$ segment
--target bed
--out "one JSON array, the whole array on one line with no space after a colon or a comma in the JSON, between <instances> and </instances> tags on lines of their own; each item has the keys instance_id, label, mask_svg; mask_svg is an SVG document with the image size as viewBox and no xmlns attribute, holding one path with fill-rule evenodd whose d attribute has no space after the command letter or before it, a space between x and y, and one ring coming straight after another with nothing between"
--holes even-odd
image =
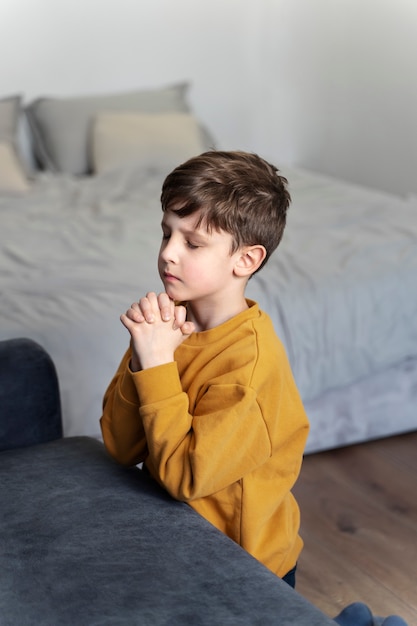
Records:
<instances>
[{"instance_id":1,"label":"bed","mask_svg":"<svg viewBox=\"0 0 417 626\"><path fill-rule=\"evenodd\" d=\"M52 356L59 375L65 435L99 435L102 396L128 343L128 335L118 317L138 296L161 287L155 264L160 241L160 188L165 174L182 160L212 146L212 139L191 110L187 100L187 85L172 86L123 94L66 98L40 98L24 106L19 96L0 99L0 339L25 336L40 342ZM263 270L251 279L247 293L268 312L286 348L311 424L307 448L308 453L417 429L417 200L375 191L276 162L289 181L293 201L283 242Z\"/></svg>"}]
</instances>

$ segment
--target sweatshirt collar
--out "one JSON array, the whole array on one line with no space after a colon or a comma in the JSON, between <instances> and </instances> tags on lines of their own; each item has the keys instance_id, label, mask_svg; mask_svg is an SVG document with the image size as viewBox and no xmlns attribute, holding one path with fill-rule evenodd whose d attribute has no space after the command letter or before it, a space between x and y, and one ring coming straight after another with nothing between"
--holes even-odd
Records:
<instances>
[{"instance_id":1,"label":"sweatshirt collar","mask_svg":"<svg viewBox=\"0 0 417 626\"><path fill-rule=\"evenodd\" d=\"M195 345L196 346L220 340L232 332L241 325L248 321L259 317L260 313L259 305L254 300L246 299L248 306L246 310L242 312L216 327L203 331L193 333L182 343L190 346Z\"/></svg>"}]
</instances>

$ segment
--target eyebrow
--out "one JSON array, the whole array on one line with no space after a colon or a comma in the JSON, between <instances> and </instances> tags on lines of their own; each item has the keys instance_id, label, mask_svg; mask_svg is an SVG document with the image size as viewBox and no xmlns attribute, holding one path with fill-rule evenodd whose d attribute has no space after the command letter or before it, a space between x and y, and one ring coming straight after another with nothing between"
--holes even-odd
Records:
<instances>
[{"instance_id":1,"label":"eyebrow","mask_svg":"<svg viewBox=\"0 0 417 626\"><path fill-rule=\"evenodd\" d=\"M188 229L179 227L178 229L181 233L182 234L187 237L193 237L198 239L202 241L202 242L206 242L208 238L205 234L200 232L202 230ZM161 225L161 226L170 229L170 226L162 218Z\"/></svg>"}]
</instances>

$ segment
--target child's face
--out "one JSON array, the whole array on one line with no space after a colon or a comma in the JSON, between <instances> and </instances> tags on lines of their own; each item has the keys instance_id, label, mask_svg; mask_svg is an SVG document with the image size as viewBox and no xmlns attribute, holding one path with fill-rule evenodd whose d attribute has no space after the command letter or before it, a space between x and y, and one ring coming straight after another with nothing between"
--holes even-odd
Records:
<instances>
[{"instance_id":1,"label":"child's face","mask_svg":"<svg viewBox=\"0 0 417 626\"><path fill-rule=\"evenodd\" d=\"M215 302L217 298L227 293L228 287L233 279L233 269L240 252L231 254L232 242L232 235L223 231L219 232L215 230L208 233L204 225L195 229L195 224L198 218L195 214L181 218L171 211L166 211L163 216L162 225L163 237L159 254L158 265L159 273L167 293L174 300L191 302L199 300Z\"/></svg>"}]
</instances>

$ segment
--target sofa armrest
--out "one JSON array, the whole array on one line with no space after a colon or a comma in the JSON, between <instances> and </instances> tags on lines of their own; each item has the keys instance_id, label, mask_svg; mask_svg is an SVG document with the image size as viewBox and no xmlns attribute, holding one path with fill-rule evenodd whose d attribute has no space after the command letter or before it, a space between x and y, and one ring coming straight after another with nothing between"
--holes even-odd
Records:
<instances>
[{"instance_id":1,"label":"sofa armrest","mask_svg":"<svg viewBox=\"0 0 417 626\"><path fill-rule=\"evenodd\" d=\"M0 341L0 451L8 449L28 446L53 440L62 437L62 426L60 397L58 379L54 364L48 353L37 343L31 339L21 338Z\"/></svg>"}]
</instances>

